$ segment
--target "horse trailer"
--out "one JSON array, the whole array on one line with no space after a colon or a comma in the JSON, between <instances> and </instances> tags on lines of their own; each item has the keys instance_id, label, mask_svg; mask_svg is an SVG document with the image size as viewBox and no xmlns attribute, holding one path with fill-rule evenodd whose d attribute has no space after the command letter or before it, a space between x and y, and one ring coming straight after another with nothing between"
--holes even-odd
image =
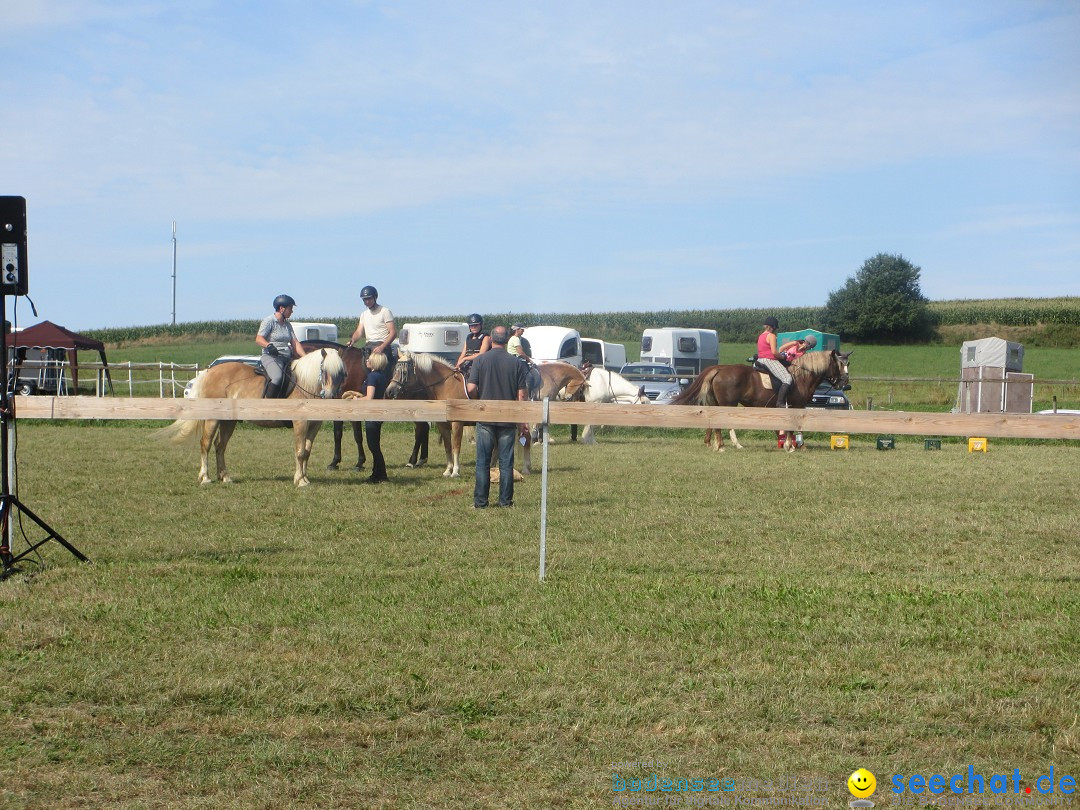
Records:
<instances>
[{"instance_id":1,"label":"horse trailer","mask_svg":"<svg viewBox=\"0 0 1080 810\"><path fill-rule=\"evenodd\" d=\"M434 354L454 364L460 355L466 337L469 333L468 324L460 322L422 322L420 323L407 323L400 330L397 341L400 348L415 353L425 353Z\"/></svg>"},{"instance_id":2,"label":"horse trailer","mask_svg":"<svg viewBox=\"0 0 1080 810\"><path fill-rule=\"evenodd\" d=\"M626 364L626 349L622 344L605 342L599 339L589 338L581 338L583 360L589 362L593 367L602 368L612 371L619 372L622 366Z\"/></svg>"},{"instance_id":3,"label":"horse trailer","mask_svg":"<svg viewBox=\"0 0 1080 810\"><path fill-rule=\"evenodd\" d=\"M715 330L667 327L646 329L642 333L640 361L649 363L669 364L675 368L677 374L695 376L705 368L718 363L718 336Z\"/></svg>"},{"instance_id":4,"label":"horse trailer","mask_svg":"<svg viewBox=\"0 0 1080 810\"><path fill-rule=\"evenodd\" d=\"M565 362L580 368L583 360L582 351L582 340L577 330L558 326L532 326L525 329L523 336L529 341L534 362L540 363L549 362Z\"/></svg>"},{"instance_id":5,"label":"horse trailer","mask_svg":"<svg viewBox=\"0 0 1080 810\"><path fill-rule=\"evenodd\" d=\"M300 342L311 340L321 340L336 343L338 342L338 330L336 325L329 323L302 322L290 321L297 339Z\"/></svg>"}]
</instances>

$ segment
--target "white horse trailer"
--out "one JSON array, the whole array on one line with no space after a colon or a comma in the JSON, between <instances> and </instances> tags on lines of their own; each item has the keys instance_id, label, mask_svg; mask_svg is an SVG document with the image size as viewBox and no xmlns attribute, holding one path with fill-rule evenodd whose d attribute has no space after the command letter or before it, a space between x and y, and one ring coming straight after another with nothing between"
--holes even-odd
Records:
<instances>
[{"instance_id":1,"label":"white horse trailer","mask_svg":"<svg viewBox=\"0 0 1080 810\"><path fill-rule=\"evenodd\" d=\"M416 353L427 353L434 354L453 363L457 361L469 331L467 323L455 322L422 322L420 323L407 323L400 330L397 341L401 349Z\"/></svg>"},{"instance_id":2,"label":"white horse trailer","mask_svg":"<svg viewBox=\"0 0 1080 810\"><path fill-rule=\"evenodd\" d=\"M540 363L557 361L568 363L580 368L582 364L582 340L577 330L558 326L533 326L525 329L523 337L529 341L534 362Z\"/></svg>"},{"instance_id":3,"label":"white horse trailer","mask_svg":"<svg viewBox=\"0 0 1080 810\"><path fill-rule=\"evenodd\" d=\"M621 344L606 342L598 339L588 338L581 338L582 351L583 359L595 367L617 372L626 364L626 347Z\"/></svg>"},{"instance_id":4,"label":"white horse trailer","mask_svg":"<svg viewBox=\"0 0 1080 810\"><path fill-rule=\"evenodd\" d=\"M672 365L679 375L697 375L705 368L718 363L718 336L715 330L667 327L647 329L643 331L640 358L642 362L663 363Z\"/></svg>"},{"instance_id":5,"label":"white horse trailer","mask_svg":"<svg viewBox=\"0 0 1080 810\"><path fill-rule=\"evenodd\" d=\"M321 340L338 343L338 330L336 325L329 323L301 322L290 321L296 336L299 341L315 340Z\"/></svg>"}]
</instances>

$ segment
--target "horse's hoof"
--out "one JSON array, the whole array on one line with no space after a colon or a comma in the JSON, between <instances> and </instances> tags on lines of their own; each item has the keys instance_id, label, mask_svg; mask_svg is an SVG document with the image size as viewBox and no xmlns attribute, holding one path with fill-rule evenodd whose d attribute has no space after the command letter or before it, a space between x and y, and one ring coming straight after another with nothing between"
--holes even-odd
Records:
<instances>
[{"instance_id":1,"label":"horse's hoof","mask_svg":"<svg viewBox=\"0 0 1080 810\"><path fill-rule=\"evenodd\" d=\"M363 471L364 467L364 464L360 463L361 464L354 465L351 470L358 472Z\"/></svg>"},{"instance_id":2,"label":"horse's hoof","mask_svg":"<svg viewBox=\"0 0 1080 810\"><path fill-rule=\"evenodd\" d=\"M296 487L304 487L309 485L310 481L306 478L296 481Z\"/></svg>"},{"instance_id":3,"label":"horse's hoof","mask_svg":"<svg viewBox=\"0 0 1080 810\"><path fill-rule=\"evenodd\" d=\"M326 467L327 471L336 471L340 468L339 467L337 463L332 463Z\"/></svg>"}]
</instances>

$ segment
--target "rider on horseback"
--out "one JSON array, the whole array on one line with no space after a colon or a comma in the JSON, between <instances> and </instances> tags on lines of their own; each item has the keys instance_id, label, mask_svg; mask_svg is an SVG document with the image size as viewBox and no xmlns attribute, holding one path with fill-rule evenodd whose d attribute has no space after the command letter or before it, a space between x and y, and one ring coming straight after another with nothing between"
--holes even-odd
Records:
<instances>
[{"instance_id":1,"label":"rider on horseback","mask_svg":"<svg viewBox=\"0 0 1080 810\"><path fill-rule=\"evenodd\" d=\"M780 360L776 339L779 324L775 316L768 316L763 320L764 330L759 336L757 343L757 363L766 370L779 381L780 386L777 392L776 407L781 408L787 408L787 395L793 381L790 373Z\"/></svg>"},{"instance_id":2,"label":"rider on horseback","mask_svg":"<svg viewBox=\"0 0 1080 810\"><path fill-rule=\"evenodd\" d=\"M815 335L807 335L805 337L789 341L779 347L778 353L783 361L790 365L794 361L803 356L806 352L811 350L818 344Z\"/></svg>"},{"instance_id":3,"label":"rider on horseback","mask_svg":"<svg viewBox=\"0 0 1080 810\"><path fill-rule=\"evenodd\" d=\"M491 347L491 337L483 331L483 317L477 313L473 313L468 316L467 322L469 329L469 334L466 338L462 351L455 365L455 369L467 377L473 360L478 356L488 351Z\"/></svg>"},{"instance_id":4,"label":"rider on horseback","mask_svg":"<svg viewBox=\"0 0 1080 810\"><path fill-rule=\"evenodd\" d=\"M529 369L526 380L528 399L535 400L541 384L540 374L532 360L532 352L530 343L523 335L526 327L520 323L516 323L510 328L511 336L507 344L508 353L519 358Z\"/></svg>"},{"instance_id":5,"label":"rider on horseback","mask_svg":"<svg viewBox=\"0 0 1080 810\"><path fill-rule=\"evenodd\" d=\"M293 356L302 358L306 353L296 337L292 326L289 321L295 306L295 300L290 296L282 294L277 296L273 301L274 313L263 320L254 341L262 348L260 363L265 371L267 380L263 394L264 398L278 398L285 390L285 373Z\"/></svg>"}]
</instances>

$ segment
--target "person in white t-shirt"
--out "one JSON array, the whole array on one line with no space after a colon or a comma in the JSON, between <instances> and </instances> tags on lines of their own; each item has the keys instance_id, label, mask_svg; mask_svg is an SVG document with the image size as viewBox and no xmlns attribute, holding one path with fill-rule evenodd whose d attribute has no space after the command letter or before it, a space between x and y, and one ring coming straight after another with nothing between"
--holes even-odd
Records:
<instances>
[{"instance_id":1,"label":"person in white t-shirt","mask_svg":"<svg viewBox=\"0 0 1080 810\"><path fill-rule=\"evenodd\" d=\"M362 338L366 338L365 349L369 354L385 353L390 361L394 362L391 346L397 335L397 331L393 313L386 307L378 304L378 292L375 287L369 285L362 287L361 296L366 308L360 315L357 326L346 345L352 346Z\"/></svg>"}]
</instances>

